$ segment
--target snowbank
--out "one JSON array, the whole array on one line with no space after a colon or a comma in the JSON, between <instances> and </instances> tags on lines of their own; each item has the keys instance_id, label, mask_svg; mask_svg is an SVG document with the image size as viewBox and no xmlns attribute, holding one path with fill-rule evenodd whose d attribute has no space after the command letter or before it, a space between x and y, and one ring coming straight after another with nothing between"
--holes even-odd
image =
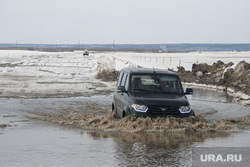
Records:
<instances>
[{"instance_id":1,"label":"snowbank","mask_svg":"<svg viewBox=\"0 0 250 167\"><path fill-rule=\"evenodd\" d=\"M234 52L184 53L145 53L123 52L112 52L92 53L88 56L83 56L81 52L50 52L28 51L4 50L0 50L0 97L22 97L26 98L30 97L34 98L39 97L58 97L81 96L89 96L95 94L109 93L113 91L115 86L116 80L119 72L122 68L131 66L138 67L156 68L177 70L177 66L182 66L187 70L191 70L194 63L204 63L211 64L220 60L227 64L232 61L234 65L223 69L221 78L227 78L230 73L230 69L235 67L241 61L250 62L250 52ZM249 94L243 94L228 86L227 90L241 99L249 99ZM218 89L224 90L223 85L216 85ZM207 87L209 83L200 83L202 84ZM200 77L206 73L200 72ZM214 87L212 83L210 87ZM249 78L249 75L245 76Z\"/></svg>"}]
</instances>

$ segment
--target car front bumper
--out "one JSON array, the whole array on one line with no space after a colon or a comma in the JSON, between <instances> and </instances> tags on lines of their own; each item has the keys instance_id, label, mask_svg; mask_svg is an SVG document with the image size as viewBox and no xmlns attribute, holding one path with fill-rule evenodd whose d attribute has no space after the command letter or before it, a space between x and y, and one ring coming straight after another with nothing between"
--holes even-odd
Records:
<instances>
[{"instance_id":1,"label":"car front bumper","mask_svg":"<svg viewBox=\"0 0 250 167\"><path fill-rule=\"evenodd\" d=\"M136 118L140 117L144 118L151 117L149 118L165 117L176 117L180 118L192 116L195 116L194 111L192 110L188 113L183 113L179 112L174 114L170 113L172 114L164 113L152 114L149 112L138 112L133 110L129 115L133 117L137 117Z\"/></svg>"}]
</instances>

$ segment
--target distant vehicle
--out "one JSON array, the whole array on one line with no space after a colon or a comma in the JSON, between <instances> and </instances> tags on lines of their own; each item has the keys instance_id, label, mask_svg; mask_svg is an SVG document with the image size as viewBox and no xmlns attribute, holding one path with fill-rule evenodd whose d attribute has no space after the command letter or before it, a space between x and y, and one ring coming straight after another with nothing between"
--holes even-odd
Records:
<instances>
[{"instance_id":1,"label":"distant vehicle","mask_svg":"<svg viewBox=\"0 0 250 167\"><path fill-rule=\"evenodd\" d=\"M182 85L178 75L176 73L166 70L143 68L125 68L121 70L118 80L116 89L113 96L112 106L112 110L118 118L119 117L131 116L136 117L149 117L153 118L158 117L184 117L195 116L194 112L191 108L186 95L194 93L192 88L187 88L185 93L184 93Z\"/></svg>"},{"instance_id":2,"label":"distant vehicle","mask_svg":"<svg viewBox=\"0 0 250 167\"><path fill-rule=\"evenodd\" d=\"M84 56L88 56L89 55L89 51L88 50L84 50L83 55Z\"/></svg>"}]
</instances>

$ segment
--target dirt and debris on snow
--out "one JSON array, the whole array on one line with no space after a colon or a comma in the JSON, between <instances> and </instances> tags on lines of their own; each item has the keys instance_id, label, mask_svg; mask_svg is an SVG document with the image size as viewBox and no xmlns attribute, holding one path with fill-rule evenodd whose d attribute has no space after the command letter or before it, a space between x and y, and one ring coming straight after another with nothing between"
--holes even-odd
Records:
<instances>
[{"instance_id":1,"label":"dirt and debris on snow","mask_svg":"<svg viewBox=\"0 0 250 167\"><path fill-rule=\"evenodd\" d=\"M209 65L205 63L201 64L193 64L192 69L192 71L186 71L184 67L178 67L178 71L177 72L183 82L193 82L201 84L214 85L233 88L237 91L242 91L243 93L250 94L250 64L244 61L242 61L235 66L235 68L231 68L234 64L233 63L229 63L225 64L221 61L218 61L212 65Z\"/></svg>"},{"instance_id":2,"label":"dirt and debris on snow","mask_svg":"<svg viewBox=\"0 0 250 167\"><path fill-rule=\"evenodd\" d=\"M225 91L232 92L230 93L240 92L244 93L243 97L239 97L239 100L250 100L250 65L248 62L244 61L239 62L233 69L234 63L231 62L226 64L221 61L216 61L218 62L211 64L213 65L209 65L205 63L199 64L193 64L192 69L191 71L187 69L186 71L184 67L178 67L178 71L177 72L182 82L202 84L216 86L220 87Z\"/></svg>"}]
</instances>

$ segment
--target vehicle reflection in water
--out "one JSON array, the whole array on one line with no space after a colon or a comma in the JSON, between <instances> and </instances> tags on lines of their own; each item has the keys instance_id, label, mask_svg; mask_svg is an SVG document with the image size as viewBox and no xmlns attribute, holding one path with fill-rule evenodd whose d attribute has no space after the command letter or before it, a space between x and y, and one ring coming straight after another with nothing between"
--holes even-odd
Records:
<instances>
[{"instance_id":1,"label":"vehicle reflection in water","mask_svg":"<svg viewBox=\"0 0 250 167\"><path fill-rule=\"evenodd\" d=\"M216 138L218 137L223 138L228 137L228 133L137 133L115 132L110 132L106 133L102 132L91 131L86 133L95 140L100 140L106 138L112 138L115 144L114 148L115 150L114 157L117 162L119 166L191 166L192 147L192 143L197 142L204 142L208 138Z\"/></svg>"}]
</instances>

